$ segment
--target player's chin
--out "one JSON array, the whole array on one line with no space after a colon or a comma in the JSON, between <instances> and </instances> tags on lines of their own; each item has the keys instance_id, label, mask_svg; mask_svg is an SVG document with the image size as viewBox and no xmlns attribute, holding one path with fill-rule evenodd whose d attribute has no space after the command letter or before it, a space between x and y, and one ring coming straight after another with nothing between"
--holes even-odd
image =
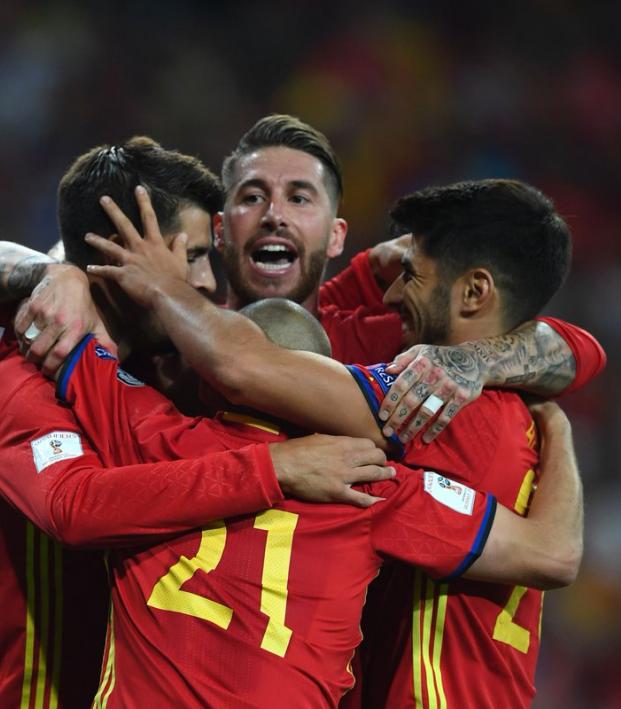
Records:
<instances>
[{"instance_id":1,"label":"player's chin","mask_svg":"<svg viewBox=\"0 0 621 709\"><path fill-rule=\"evenodd\" d=\"M280 273L266 273L254 272L251 278L247 279L247 284L252 286L259 298L277 297L288 298L299 289L302 281L302 276L298 268L291 268Z\"/></svg>"}]
</instances>

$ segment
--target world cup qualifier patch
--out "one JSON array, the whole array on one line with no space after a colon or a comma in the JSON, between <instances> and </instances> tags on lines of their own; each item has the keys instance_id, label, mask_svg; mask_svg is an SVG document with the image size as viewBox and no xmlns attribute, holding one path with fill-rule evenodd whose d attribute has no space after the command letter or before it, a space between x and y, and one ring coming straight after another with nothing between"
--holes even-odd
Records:
<instances>
[{"instance_id":1,"label":"world cup qualifier patch","mask_svg":"<svg viewBox=\"0 0 621 709\"><path fill-rule=\"evenodd\" d=\"M425 471L424 476L424 490L440 503L449 507L459 513L467 515L472 515L475 496L474 490L461 483L453 481L446 477L438 473L430 471Z\"/></svg>"},{"instance_id":2,"label":"world cup qualifier patch","mask_svg":"<svg viewBox=\"0 0 621 709\"><path fill-rule=\"evenodd\" d=\"M80 434L67 431L56 431L47 434L31 442L31 446L34 464L38 474L51 464L64 460L79 457L83 455L83 451Z\"/></svg>"}]
</instances>

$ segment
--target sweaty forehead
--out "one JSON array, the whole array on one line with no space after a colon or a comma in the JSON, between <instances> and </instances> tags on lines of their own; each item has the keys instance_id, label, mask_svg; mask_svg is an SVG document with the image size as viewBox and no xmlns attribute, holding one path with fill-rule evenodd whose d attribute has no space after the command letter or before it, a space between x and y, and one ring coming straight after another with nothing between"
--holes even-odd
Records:
<instances>
[{"instance_id":1,"label":"sweaty forehead","mask_svg":"<svg viewBox=\"0 0 621 709\"><path fill-rule=\"evenodd\" d=\"M281 146L259 149L242 157L238 162L234 189L237 189L251 181L256 181L264 183L269 187L277 185L281 186L298 182L307 182L314 185L318 188L324 186L324 175L325 169L320 160L305 152Z\"/></svg>"},{"instance_id":2,"label":"sweaty forehead","mask_svg":"<svg viewBox=\"0 0 621 709\"><path fill-rule=\"evenodd\" d=\"M188 242L187 246L189 251L195 249L210 249L212 244L211 216L208 212L197 206L186 206L179 211L180 229L188 235Z\"/></svg>"}]
</instances>

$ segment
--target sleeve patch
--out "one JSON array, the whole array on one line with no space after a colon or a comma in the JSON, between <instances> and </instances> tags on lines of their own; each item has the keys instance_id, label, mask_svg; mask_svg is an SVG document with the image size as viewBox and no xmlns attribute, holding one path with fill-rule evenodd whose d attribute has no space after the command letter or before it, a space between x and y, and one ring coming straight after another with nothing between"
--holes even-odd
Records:
<instances>
[{"instance_id":1,"label":"sleeve patch","mask_svg":"<svg viewBox=\"0 0 621 709\"><path fill-rule=\"evenodd\" d=\"M378 364L368 367L357 365L345 365L361 390L377 423L381 431L385 423L378 416L381 402L394 382L396 377L385 372L387 364ZM394 457L402 458L405 453L405 448L395 432L387 438L394 446Z\"/></svg>"},{"instance_id":2,"label":"sleeve patch","mask_svg":"<svg viewBox=\"0 0 621 709\"><path fill-rule=\"evenodd\" d=\"M430 471L425 471L424 476L424 490L440 503L449 507L459 513L471 516L473 511L475 496L474 490L460 483L451 480L440 474Z\"/></svg>"},{"instance_id":3,"label":"sleeve patch","mask_svg":"<svg viewBox=\"0 0 621 709\"><path fill-rule=\"evenodd\" d=\"M33 460L38 474L39 473L53 463L68 459L79 457L84 455L80 436L78 433L66 431L56 431L45 435L31 442L31 446L33 454Z\"/></svg>"}]
</instances>

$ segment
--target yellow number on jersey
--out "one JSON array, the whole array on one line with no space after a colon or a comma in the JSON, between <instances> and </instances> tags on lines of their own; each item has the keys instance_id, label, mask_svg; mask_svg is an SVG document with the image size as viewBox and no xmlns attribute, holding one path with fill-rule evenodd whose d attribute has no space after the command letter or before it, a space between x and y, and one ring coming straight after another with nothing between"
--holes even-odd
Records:
<instances>
[{"instance_id":1,"label":"yellow number on jersey","mask_svg":"<svg viewBox=\"0 0 621 709\"><path fill-rule=\"evenodd\" d=\"M262 577L261 612L268 616L268 624L260 647L282 658L286 653L292 632L285 624L286 609L288 594L288 580L293 536L299 515L281 510L268 510L256 516L254 527L267 532ZM197 594L185 591L181 588L199 569L207 573L215 570L223 556L227 533L224 521L216 521L204 528L201 535L201 542L197 553L192 559L183 556L157 581L147 602L149 606L163 610L182 613L209 621L226 630L233 617L233 609Z\"/></svg>"},{"instance_id":2,"label":"yellow number on jersey","mask_svg":"<svg viewBox=\"0 0 621 709\"><path fill-rule=\"evenodd\" d=\"M193 577L199 568L207 573L214 570L220 561L223 554L226 541L226 527L223 521L217 521L202 529L200 546L196 555L190 559L183 555L155 585L146 605L164 610L182 613L209 621L224 629L228 628L233 615L233 609L192 592L181 590L184 583Z\"/></svg>"},{"instance_id":3,"label":"yellow number on jersey","mask_svg":"<svg viewBox=\"0 0 621 709\"><path fill-rule=\"evenodd\" d=\"M527 589L522 586L515 586L507 602L497 618L493 632L493 639L508 644L520 652L527 654L530 642L530 631L513 621L520 602ZM536 472L530 468L526 473L517 496L514 506L515 511L522 516L527 512L530 498L532 493ZM535 437L534 422L526 433L530 443L534 443Z\"/></svg>"},{"instance_id":4,"label":"yellow number on jersey","mask_svg":"<svg viewBox=\"0 0 621 709\"><path fill-rule=\"evenodd\" d=\"M495 625L493 633L493 639L510 645L520 652L527 654L530 642L530 632L525 628L512 621L514 617L520 602L528 588L521 586L515 586L507 603L498 616Z\"/></svg>"},{"instance_id":5,"label":"yellow number on jersey","mask_svg":"<svg viewBox=\"0 0 621 709\"><path fill-rule=\"evenodd\" d=\"M298 514L277 510L267 510L256 517L254 527L267 531L266 546L262 577L261 611L270 618L261 644L261 648L282 657L286 654L292 631L285 624L286 607L288 595L287 585L294 532L297 524Z\"/></svg>"}]
</instances>

